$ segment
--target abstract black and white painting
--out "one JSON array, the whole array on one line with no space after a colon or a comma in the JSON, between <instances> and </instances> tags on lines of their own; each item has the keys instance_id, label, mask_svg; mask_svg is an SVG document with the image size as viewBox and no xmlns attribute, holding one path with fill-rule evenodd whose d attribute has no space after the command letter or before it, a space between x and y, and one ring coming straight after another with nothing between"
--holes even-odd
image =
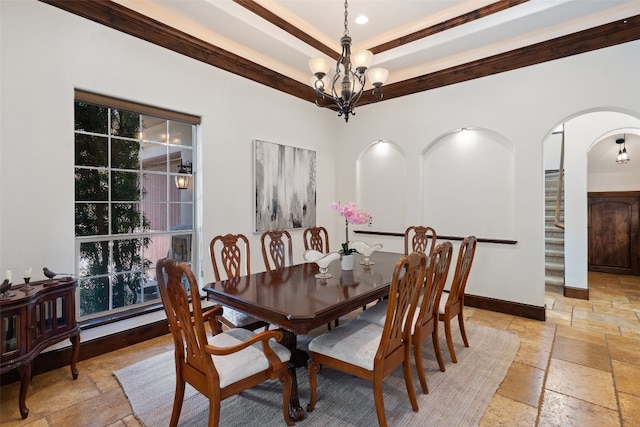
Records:
<instances>
[{"instance_id":1,"label":"abstract black and white painting","mask_svg":"<svg viewBox=\"0 0 640 427\"><path fill-rule=\"evenodd\" d=\"M254 172L255 194L255 232L261 232L273 229L305 228L309 226L314 226L316 222L316 155L315 151L258 140L254 140Z\"/></svg>"}]
</instances>

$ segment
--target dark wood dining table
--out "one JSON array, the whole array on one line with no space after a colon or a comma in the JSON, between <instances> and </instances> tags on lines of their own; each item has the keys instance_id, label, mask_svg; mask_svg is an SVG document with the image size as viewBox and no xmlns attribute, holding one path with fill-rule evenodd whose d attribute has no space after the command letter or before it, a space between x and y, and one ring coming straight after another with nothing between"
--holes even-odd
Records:
<instances>
[{"instance_id":1,"label":"dark wood dining table","mask_svg":"<svg viewBox=\"0 0 640 427\"><path fill-rule=\"evenodd\" d=\"M374 252L370 258L371 266L364 266L359 263L363 258L357 254L353 271L342 271L339 260L330 264L329 272L333 277L326 279L317 279L314 275L320 271L315 263L306 263L223 281L209 283L203 289L207 295L207 299L241 311L278 327L283 333L282 344L291 350L292 356L289 366L293 377L293 390L291 398L291 416L298 421L304 418L304 412L299 402L296 368L307 365L307 353L297 347L297 336L306 334L319 327L324 326L347 314L387 295L395 266L402 255L397 253L383 252Z\"/></svg>"}]
</instances>

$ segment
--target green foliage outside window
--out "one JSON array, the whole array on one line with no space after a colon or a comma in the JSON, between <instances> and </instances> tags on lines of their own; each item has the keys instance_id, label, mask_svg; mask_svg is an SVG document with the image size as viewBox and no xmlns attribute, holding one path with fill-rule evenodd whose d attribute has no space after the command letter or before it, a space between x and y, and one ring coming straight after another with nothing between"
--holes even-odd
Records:
<instances>
[{"instance_id":1,"label":"green foliage outside window","mask_svg":"<svg viewBox=\"0 0 640 427\"><path fill-rule=\"evenodd\" d=\"M140 207L145 193L141 184L140 163L140 142L113 138L118 137L136 138L140 134L141 122L140 114L83 103L75 102L75 201L75 236L97 236L128 235L149 230L149 222ZM136 304L139 299L145 271L150 267L151 262L143 257L143 248L147 248L152 240L148 237L138 238L106 239L94 242L83 242L80 246L80 285L81 289L80 308L81 316ZM112 168L132 170L128 171L111 170ZM111 156L109 144L112 140Z\"/></svg>"}]
</instances>

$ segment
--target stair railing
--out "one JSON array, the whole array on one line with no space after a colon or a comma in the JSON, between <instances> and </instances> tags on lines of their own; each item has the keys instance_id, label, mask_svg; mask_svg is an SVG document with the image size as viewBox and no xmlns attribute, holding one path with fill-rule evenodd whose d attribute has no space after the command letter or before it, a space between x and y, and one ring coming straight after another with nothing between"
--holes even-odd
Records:
<instances>
[{"instance_id":1,"label":"stair railing","mask_svg":"<svg viewBox=\"0 0 640 427\"><path fill-rule=\"evenodd\" d=\"M563 128L562 134L561 147L560 160L560 164L558 176L556 203L554 221L554 226L559 228L564 229L564 222L560 222L560 213L562 206L562 196L564 176L564 156L565 134Z\"/></svg>"}]
</instances>

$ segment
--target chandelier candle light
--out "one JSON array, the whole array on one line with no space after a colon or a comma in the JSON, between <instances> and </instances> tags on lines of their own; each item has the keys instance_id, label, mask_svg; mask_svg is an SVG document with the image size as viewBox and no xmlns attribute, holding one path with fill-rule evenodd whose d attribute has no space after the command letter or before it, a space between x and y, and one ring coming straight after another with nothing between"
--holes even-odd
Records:
<instances>
[{"instance_id":1,"label":"chandelier candle light","mask_svg":"<svg viewBox=\"0 0 640 427\"><path fill-rule=\"evenodd\" d=\"M348 28L348 2L345 0L344 7L344 32L340 40L342 51L337 61L334 75L330 84L327 74L331 66L330 60L325 57L313 58L309 61L309 66L313 74L312 83L316 93L316 104L321 107L328 107L333 104L322 105L321 101L330 96L338 109L338 117L344 116L347 123L350 115L355 115L354 109L359 101L368 78L373 86L372 96L378 96L380 100L383 96L382 87L388 76L388 70L383 68L375 68L367 71L373 61L373 53L367 50L361 50L351 55L351 39ZM328 86L332 87L329 94Z\"/></svg>"},{"instance_id":2,"label":"chandelier candle light","mask_svg":"<svg viewBox=\"0 0 640 427\"><path fill-rule=\"evenodd\" d=\"M341 216L345 218L345 242L341 244L342 248L339 252L344 258L348 256L351 263L351 270L353 267L353 254L357 252L354 248L349 248L349 224L361 225L366 224L371 225L372 219L371 213L358 209L356 205L352 202L345 204L334 202L331 207ZM343 269L348 269L348 262L343 262Z\"/></svg>"}]
</instances>

